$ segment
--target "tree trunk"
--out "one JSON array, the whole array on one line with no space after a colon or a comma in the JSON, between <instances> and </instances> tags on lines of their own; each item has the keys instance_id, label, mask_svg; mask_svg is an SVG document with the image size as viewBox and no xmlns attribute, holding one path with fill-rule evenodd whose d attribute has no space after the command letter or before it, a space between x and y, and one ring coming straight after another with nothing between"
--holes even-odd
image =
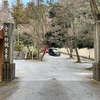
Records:
<instances>
[{"instance_id":1,"label":"tree trunk","mask_svg":"<svg viewBox=\"0 0 100 100\"><path fill-rule=\"evenodd\" d=\"M93 79L97 80L95 81L100 81L100 13L98 7L96 3L96 0L90 0L91 11L92 11L94 19L95 19L95 29L96 31L94 35L94 46L95 56L95 60L93 64Z\"/></svg>"},{"instance_id":2,"label":"tree trunk","mask_svg":"<svg viewBox=\"0 0 100 100\"><path fill-rule=\"evenodd\" d=\"M95 40L94 44L95 54L95 61L96 63L100 63L100 34L99 36L100 32L100 21L99 23L97 22L95 26L96 26L96 32L94 42Z\"/></svg>"},{"instance_id":3,"label":"tree trunk","mask_svg":"<svg viewBox=\"0 0 100 100\"><path fill-rule=\"evenodd\" d=\"M70 58L73 58L72 51L71 47L70 50Z\"/></svg>"},{"instance_id":4,"label":"tree trunk","mask_svg":"<svg viewBox=\"0 0 100 100\"><path fill-rule=\"evenodd\" d=\"M90 5L93 16L96 21L98 20L98 17L99 11L95 0L90 0Z\"/></svg>"},{"instance_id":5,"label":"tree trunk","mask_svg":"<svg viewBox=\"0 0 100 100\"><path fill-rule=\"evenodd\" d=\"M75 36L75 49L77 58L77 62L81 62L79 54L77 48L77 40Z\"/></svg>"},{"instance_id":6,"label":"tree trunk","mask_svg":"<svg viewBox=\"0 0 100 100\"><path fill-rule=\"evenodd\" d=\"M41 62L42 61L45 54L46 53L43 53L41 58Z\"/></svg>"},{"instance_id":7,"label":"tree trunk","mask_svg":"<svg viewBox=\"0 0 100 100\"><path fill-rule=\"evenodd\" d=\"M69 56L69 51L68 47L66 49Z\"/></svg>"},{"instance_id":8,"label":"tree trunk","mask_svg":"<svg viewBox=\"0 0 100 100\"><path fill-rule=\"evenodd\" d=\"M77 58L77 62L81 62L81 61L77 48L77 40L75 30L74 20L72 23L73 24L73 28L74 40L75 49Z\"/></svg>"},{"instance_id":9,"label":"tree trunk","mask_svg":"<svg viewBox=\"0 0 100 100\"><path fill-rule=\"evenodd\" d=\"M67 43L67 48L68 46L67 50L68 54L70 57L68 58L73 58L72 51L72 40L70 44L69 44L68 40L69 42L68 37L68 27L66 31ZM66 30L65 23L64 25L64 26ZM69 51L68 49L69 47Z\"/></svg>"},{"instance_id":10,"label":"tree trunk","mask_svg":"<svg viewBox=\"0 0 100 100\"><path fill-rule=\"evenodd\" d=\"M37 41L37 48L38 52L37 57L38 61L40 59L39 54L40 56L40 52L39 43Z\"/></svg>"},{"instance_id":11,"label":"tree trunk","mask_svg":"<svg viewBox=\"0 0 100 100\"><path fill-rule=\"evenodd\" d=\"M73 53L73 48L72 39L71 37L70 48L69 46L70 50L70 58L73 58L72 51Z\"/></svg>"}]
</instances>

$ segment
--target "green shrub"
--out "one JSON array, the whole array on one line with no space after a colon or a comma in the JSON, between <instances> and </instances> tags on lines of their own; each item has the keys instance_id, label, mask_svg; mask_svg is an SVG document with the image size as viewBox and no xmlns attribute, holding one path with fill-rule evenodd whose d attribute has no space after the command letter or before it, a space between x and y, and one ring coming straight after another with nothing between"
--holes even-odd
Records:
<instances>
[{"instance_id":1,"label":"green shrub","mask_svg":"<svg viewBox=\"0 0 100 100\"><path fill-rule=\"evenodd\" d=\"M14 51L22 51L24 47L24 44L15 44L14 47Z\"/></svg>"},{"instance_id":2,"label":"green shrub","mask_svg":"<svg viewBox=\"0 0 100 100\"><path fill-rule=\"evenodd\" d=\"M31 59L32 57L32 53L29 49L27 55L27 59Z\"/></svg>"},{"instance_id":3,"label":"green shrub","mask_svg":"<svg viewBox=\"0 0 100 100\"><path fill-rule=\"evenodd\" d=\"M38 50L35 48L33 51L33 57L37 57L38 53Z\"/></svg>"}]
</instances>

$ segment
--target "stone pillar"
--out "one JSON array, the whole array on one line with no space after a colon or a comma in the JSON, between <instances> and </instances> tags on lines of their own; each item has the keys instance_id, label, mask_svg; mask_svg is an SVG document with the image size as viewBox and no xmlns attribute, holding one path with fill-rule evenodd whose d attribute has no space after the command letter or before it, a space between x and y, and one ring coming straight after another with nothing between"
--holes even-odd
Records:
<instances>
[{"instance_id":1,"label":"stone pillar","mask_svg":"<svg viewBox=\"0 0 100 100\"><path fill-rule=\"evenodd\" d=\"M8 0L4 0L3 3L3 9L7 11L8 7Z\"/></svg>"},{"instance_id":2,"label":"stone pillar","mask_svg":"<svg viewBox=\"0 0 100 100\"><path fill-rule=\"evenodd\" d=\"M95 56L95 60L93 64L93 79L97 80L95 81L100 81L100 22L98 21L97 21L95 26L97 27L95 28L96 30L94 37L94 44Z\"/></svg>"},{"instance_id":3,"label":"stone pillar","mask_svg":"<svg viewBox=\"0 0 100 100\"><path fill-rule=\"evenodd\" d=\"M15 77L15 64L13 62L13 24L11 23L4 23L4 27L3 31L4 35L3 50L3 59L2 74L2 81L12 81Z\"/></svg>"}]
</instances>

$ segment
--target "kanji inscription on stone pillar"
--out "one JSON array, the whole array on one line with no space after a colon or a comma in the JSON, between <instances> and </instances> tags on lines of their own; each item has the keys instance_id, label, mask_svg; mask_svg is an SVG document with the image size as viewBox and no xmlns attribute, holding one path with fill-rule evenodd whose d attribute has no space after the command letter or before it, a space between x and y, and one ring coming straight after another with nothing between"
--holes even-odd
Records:
<instances>
[{"instance_id":1,"label":"kanji inscription on stone pillar","mask_svg":"<svg viewBox=\"0 0 100 100\"><path fill-rule=\"evenodd\" d=\"M4 51L3 49L4 55L4 62L6 62L10 63L10 59L9 55L10 57L9 53L10 55L9 50L10 45L9 41L10 43L9 38L10 38L9 35L10 37L9 32L9 28L7 24L4 26Z\"/></svg>"}]
</instances>

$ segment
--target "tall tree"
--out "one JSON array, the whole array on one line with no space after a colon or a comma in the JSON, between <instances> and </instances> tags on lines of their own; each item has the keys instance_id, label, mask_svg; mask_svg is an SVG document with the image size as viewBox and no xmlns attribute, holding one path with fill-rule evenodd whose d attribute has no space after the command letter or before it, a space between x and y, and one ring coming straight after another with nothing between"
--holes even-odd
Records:
<instances>
[{"instance_id":1,"label":"tall tree","mask_svg":"<svg viewBox=\"0 0 100 100\"><path fill-rule=\"evenodd\" d=\"M24 11L24 7L21 1L22 0L16 0L16 3L12 5L12 8L11 13L14 19L16 26L16 27L20 24L24 23L26 21L24 20L23 19Z\"/></svg>"},{"instance_id":2,"label":"tall tree","mask_svg":"<svg viewBox=\"0 0 100 100\"><path fill-rule=\"evenodd\" d=\"M95 23L95 28L94 39L94 43L95 57L95 61L93 65L93 70L94 68L93 73L93 78L98 81L100 81L100 76L99 78L100 74L100 70L99 72L100 64L100 11L98 10L100 10L98 5L97 4L96 0L91 0L90 1L91 11L92 11ZM98 1L100 0L97 0Z\"/></svg>"},{"instance_id":3,"label":"tall tree","mask_svg":"<svg viewBox=\"0 0 100 100\"><path fill-rule=\"evenodd\" d=\"M33 2L29 2L26 8L28 20L29 20L29 26L30 24L33 28L33 33L35 34L34 41L35 39L35 44L38 48L43 47L44 44L45 46L45 41L44 43L45 38L45 34L47 30L47 17L46 12L48 7L47 6L43 4L42 0L37 0L37 4L36 4ZM38 57L39 59L39 54ZM38 50L39 52L39 49Z\"/></svg>"},{"instance_id":4,"label":"tall tree","mask_svg":"<svg viewBox=\"0 0 100 100\"><path fill-rule=\"evenodd\" d=\"M99 8L97 4L96 0L90 0L90 4L91 10L92 11L95 23L96 31L94 35L95 36L94 40L95 54L95 59L96 63L99 63L100 61L100 13Z\"/></svg>"},{"instance_id":5,"label":"tall tree","mask_svg":"<svg viewBox=\"0 0 100 100\"><path fill-rule=\"evenodd\" d=\"M77 39L76 32L77 34L76 28L77 24L76 26L76 13L77 13L79 8L81 4L79 1L80 0L77 0L77 4L76 2L73 2L73 0L69 1L70 0L66 0L64 3L64 5L61 5L60 8L56 9L56 14L54 20L56 24L57 22L59 26L63 28L61 29L64 30L66 35L67 36L68 36L68 32L70 32L70 35L72 35L73 33L74 45L76 51L77 59L78 61L76 62L80 62L80 58L77 50ZM72 42L70 42L70 44L67 42L67 44L70 49L70 57L72 57L72 46L70 46L71 43L72 45ZM72 32L71 32L67 30L71 29ZM72 39L70 40L72 41Z\"/></svg>"},{"instance_id":6,"label":"tall tree","mask_svg":"<svg viewBox=\"0 0 100 100\"><path fill-rule=\"evenodd\" d=\"M18 41L17 44L18 42L18 46L20 41L19 40L19 28L21 24L25 23L24 16L24 6L21 1L22 0L16 0L16 3L14 4L12 4L12 8L11 13L15 22L16 30L16 31L18 35Z\"/></svg>"}]
</instances>

